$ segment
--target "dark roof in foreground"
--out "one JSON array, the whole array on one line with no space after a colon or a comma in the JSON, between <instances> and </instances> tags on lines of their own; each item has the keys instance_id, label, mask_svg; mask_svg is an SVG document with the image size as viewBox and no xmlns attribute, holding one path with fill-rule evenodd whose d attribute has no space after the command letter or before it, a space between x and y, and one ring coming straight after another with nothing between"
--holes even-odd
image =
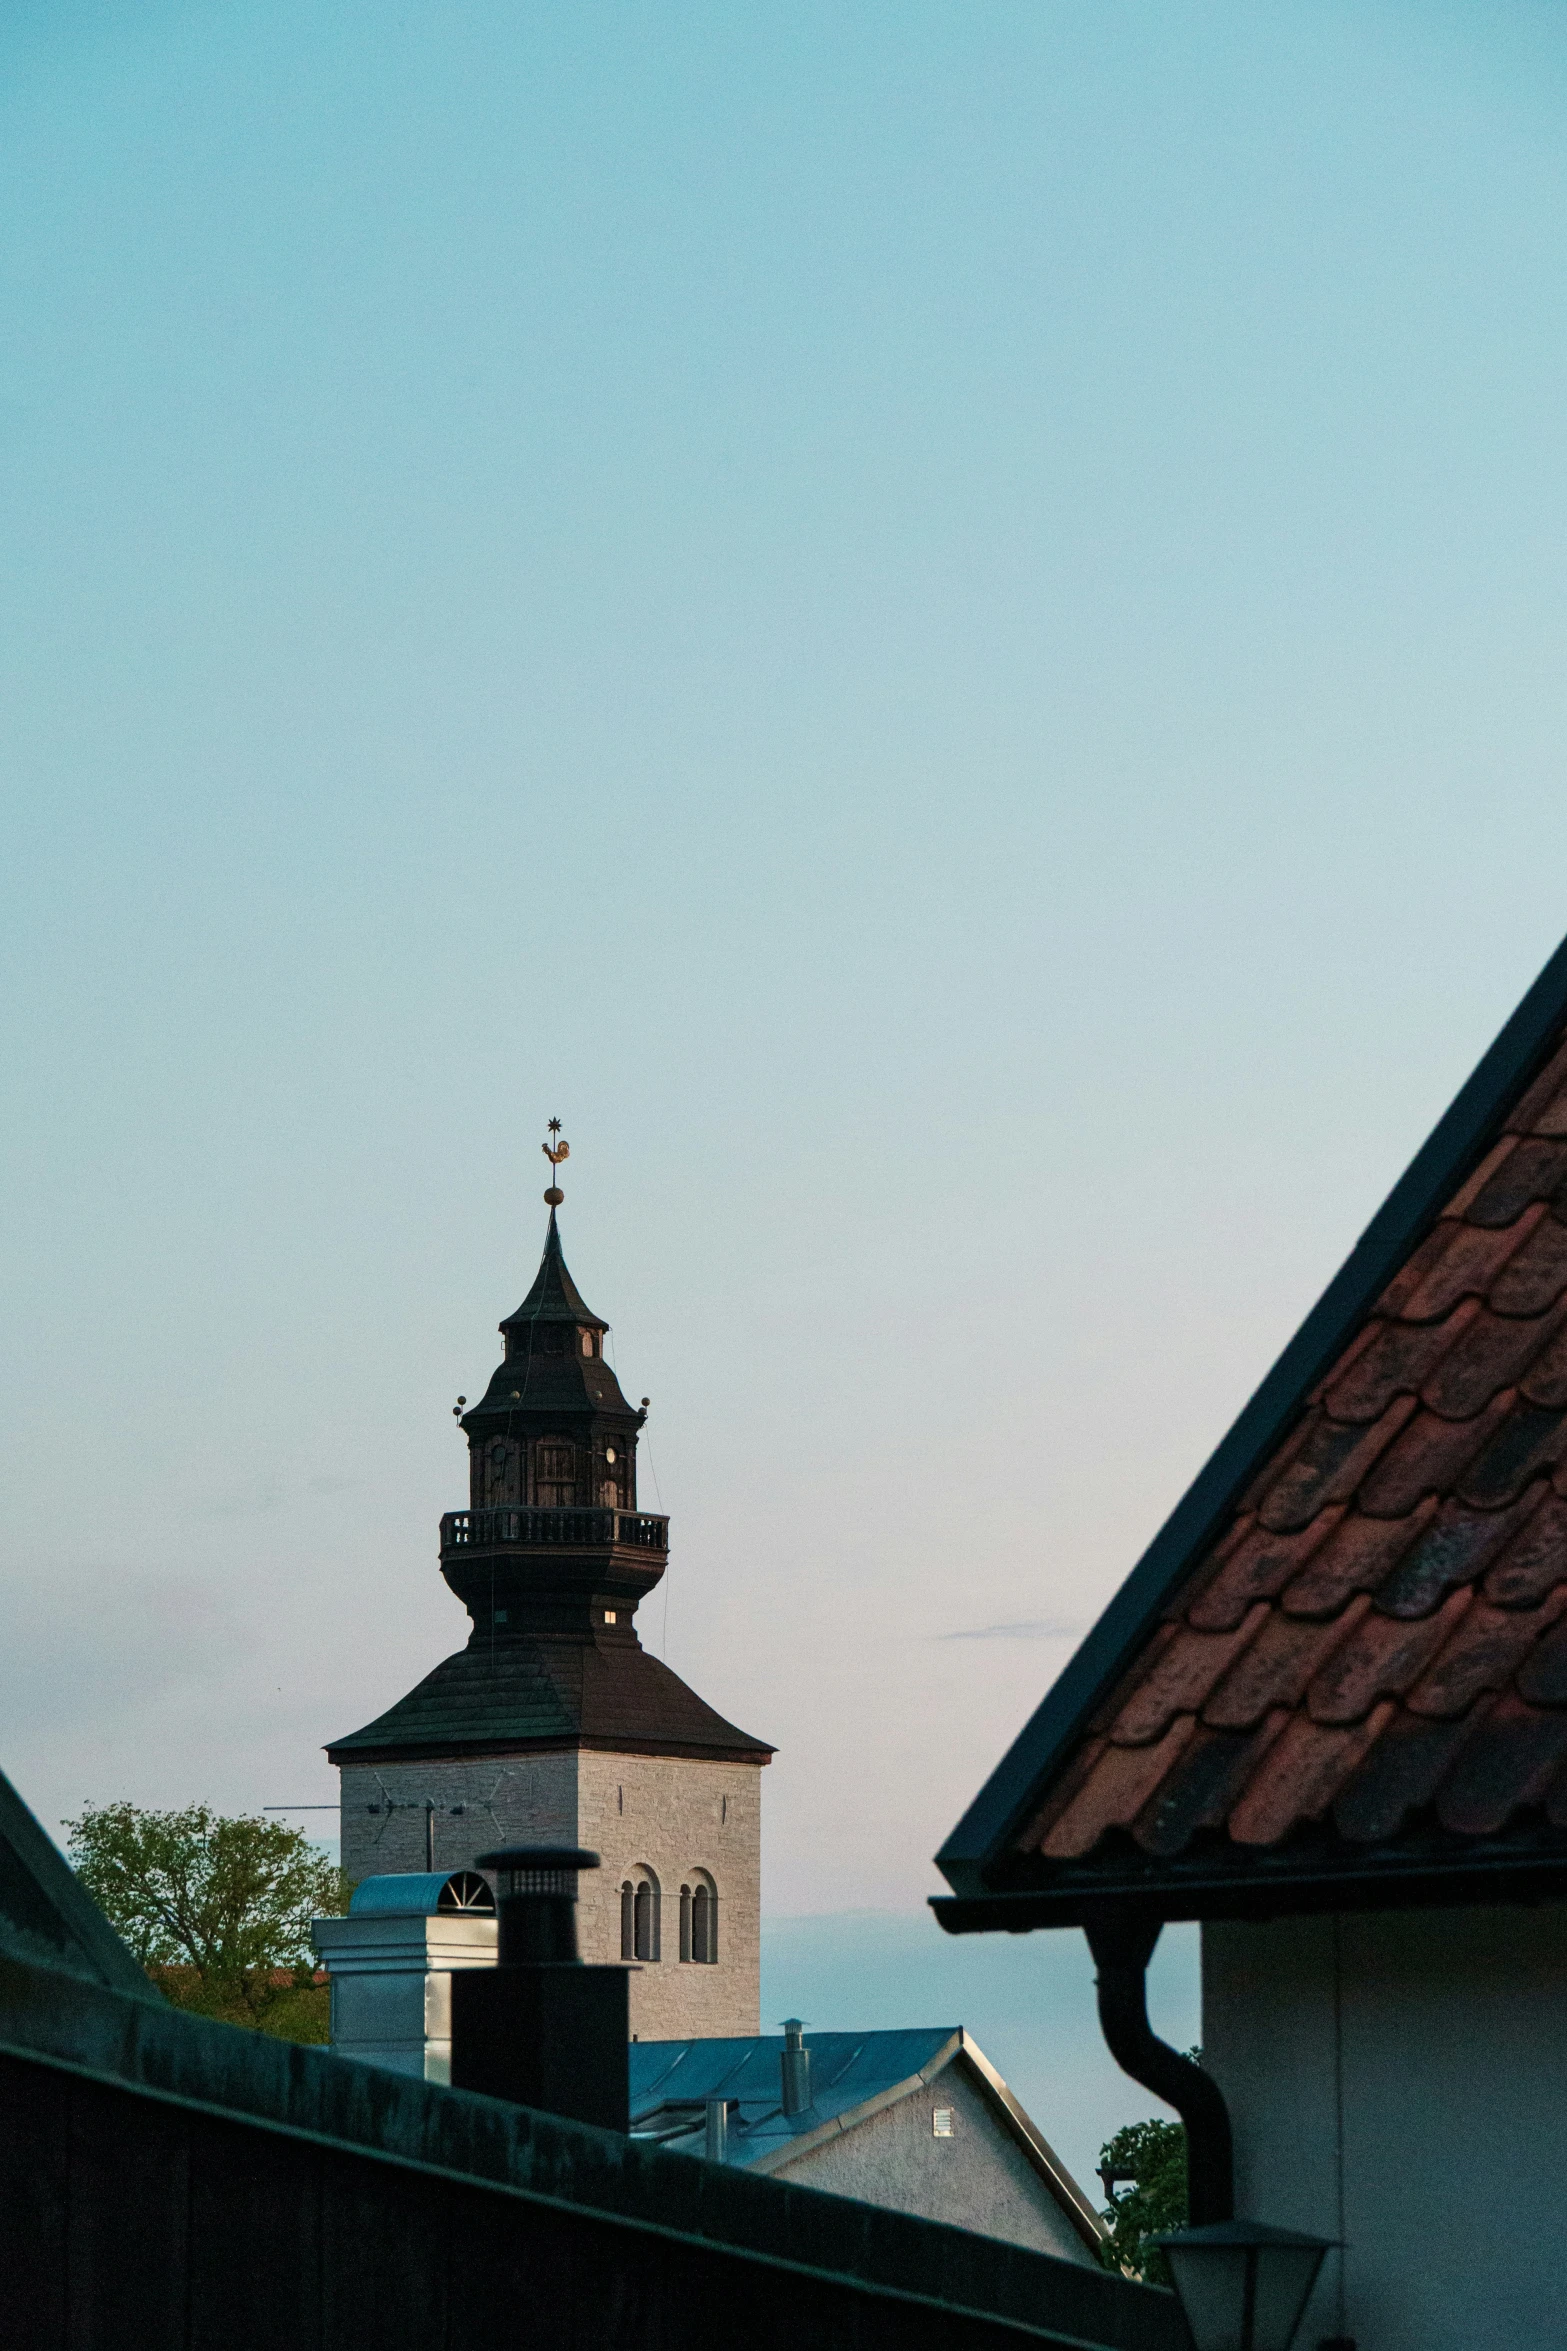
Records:
<instances>
[{"instance_id":1,"label":"dark roof in foreground","mask_svg":"<svg viewBox=\"0 0 1567 2351\"><path fill-rule=\"evenodd\" d=\"M1313 1313L938 1858L961 1900L936 1904L951 1927L1070 1922L1115 1895L1171 1917L1567 1893L1567 947L1555 956Z\"/></svg>"},{"instance_id":2,"label":"dark roof in foreground","mask_svg":"<svg viewBox=\"0 0 1567 2351\"><path fill-rule=\"evenodd\" d=\"M808 2034L803 2037L810 2054L811 2104L796 2116L785 2115L781 2102L782 2034L633 2042L630 2050L631 2128L672 2148L699 2148L705 2133L705 2100L719 2096L733 2103L725 2155L727 2164L765 2174L777 2170L931 2083L955 2062L962 2064L1003 2127L1020 2145L1087 2246L1097 2254L1105 2233L1091 2202L972 2038L960 2026Z\"/></svg>"},{"instance_id":3,"label":"dark roof in foreground","mask_svg":"<svg viewBox=\"0 0 1567 2351\"><path fill-rule=\"evenodd\" d=\"M775 1750L720 1716L663 1663L647 1653L629 1626L591 1636L496 1638L478 1632L380 1717L326 1749L331 1760L434 1757L458 1750L502 1753L529 1747L585 1746L766 1763Z\"/></svg>"},{"instance_id":4,"label":"dark roof in foreground","mask_svg":"<svg viewBox=\"0 0 1567 2351\"><path fill-rule=\"evenodd\" d=\"M1079 2351L1178 2351L1185 2335L1174 2298L1070 2261L800 2186L677 2157L636 2140L173 2010L151 1988L4 1779L0 1779L0 2181L11 2222L0 2272L0 2337L15 2344L112 2343L121 2351L232 2351L237 2343L375 2344L380 2351L512 2341L525 2326L541 2338L649 2351L677 2340L845 2351L932 2351L1031 2342Z\"/></svg>"}]
</instances>

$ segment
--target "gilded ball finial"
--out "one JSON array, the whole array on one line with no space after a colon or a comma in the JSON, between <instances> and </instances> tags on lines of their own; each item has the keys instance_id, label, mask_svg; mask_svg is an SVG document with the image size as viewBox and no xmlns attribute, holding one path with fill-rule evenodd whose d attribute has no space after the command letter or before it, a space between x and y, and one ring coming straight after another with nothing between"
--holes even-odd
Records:
<instances>
[{"instance_id":1,"label":"gilded ball finial","mask_svg":"<svg viewBox=\"0 0 1567 2351\"><path fill-rule=\"evenodd\" d=\"M570 1144L563 1138L557 1143L546 1142L540 1147L557 1172L560 1165L569 1156ZM557 1184L552 1183L544 1195L545 1202L553 1209L563 1202L564 1195ZM550 1135L554 1137L560 1135L560 1120L553 1118L548 1123Z\"/></svg>"}]
</instances>

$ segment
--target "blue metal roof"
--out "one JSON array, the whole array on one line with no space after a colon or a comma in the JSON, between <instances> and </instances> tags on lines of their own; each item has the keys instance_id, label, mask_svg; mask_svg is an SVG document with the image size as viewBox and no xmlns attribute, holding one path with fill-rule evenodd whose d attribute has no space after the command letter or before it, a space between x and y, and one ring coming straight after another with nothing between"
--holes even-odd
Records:
<instances>
[{"instance_id":1,"label":"blue metal roof","mask_svg":"<svg viewBox=\"0 0 1567 2351\"><path fill-rule=\"evenodd\" d=\"M414 1872L386 1874L363 1878L356 1887L350 1900L349 1915L357 1917L368 1915L431 1916L442 1908L441 1894L454 1880L472 1877L472 1872L441 1871L432 1873ZM445 1912L479 1915L486 1911L493 1913L493 1905L447 1902Z\"/></svg>"},{"instance_id":2,"label":"blue metal roof","mask_svg":"<svg viewBox=\"0 0 1567 2351\"><path fill-rule=\"evenodd\" d=\"M785 2148L791 2140L807 2138L948 2062L962 2044L957 2026L911 2029L807 2034L812 2104L792 2118L783 2114L781 2092L782 2035L632 2043L629 2051L632 2131L675 2146L705 2128L705 2101L721 2096L732 2103L725 2161L744 2167Z\"/></svg>"}]
</instances>

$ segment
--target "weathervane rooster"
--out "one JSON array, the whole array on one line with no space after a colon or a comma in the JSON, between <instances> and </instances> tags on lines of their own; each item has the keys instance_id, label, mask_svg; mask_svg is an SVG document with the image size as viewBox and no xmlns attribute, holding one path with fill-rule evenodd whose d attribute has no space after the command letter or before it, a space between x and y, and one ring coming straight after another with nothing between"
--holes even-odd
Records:
<instances>
[{"instance_id":1,"label":"weathervane rooster","mask_svg":"<svg viewBox=\"0 0 1567 2351\"><path fill-rule=\"evenodd\" d=\"M570 1145L563 1137L556 1145L546 1141L541 1147L553 1170L558 1171L559 1165L569 1157ZM564 1194L553 1181L543 1196L551 1209L563 1203ZM553 1118L548 1123L551 1136L560 1136L560 1120Z\"/></svg>"}]
</instances>

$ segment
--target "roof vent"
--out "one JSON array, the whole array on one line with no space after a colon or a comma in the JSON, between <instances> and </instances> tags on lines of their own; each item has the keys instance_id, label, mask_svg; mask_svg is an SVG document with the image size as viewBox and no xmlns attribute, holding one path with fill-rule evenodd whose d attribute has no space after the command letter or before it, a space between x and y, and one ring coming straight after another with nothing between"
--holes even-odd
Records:
<instances>
[{"instance_id":1,"label":"roof vent","mask_svg":"<svg viewBox=\"0 0 1567 2351\"><path fill-rule=\"evenodd\" d=\"M501 1967L538 1962L580 1964L576 1909L579 1872L599 1867L599 1855L588 1850L547 1847L509 1847L478 1856L478 1868L496 1872L498 1879L498 1963Z\"/></svg>"},{"instance_id":2,"label":"roof vent","mask_svg":"<svg viewBox=\"0 0 1567 2351\"><path fill-rule=\"evenodd\" d=\"M428 1916L455 1912L493 1914L496 1905L487 1882L473 1871L446 1872L404 1872L363 1878L355 1888L350 1903L350 1915Z\"/></svg>"},{"instance_id":3,"label":"roof vent","mask_svg":"<svg viewBox=\"0 0 1567 2351\"><path fill-rule=\"evenodd\" d=\"M803 2042L803 2022L798 2019L784 2020L784 2047L780 2057L782 2104L784 2115L791 2118L804 2112L812 2103L810 2076L810 2054Z\"/></svg>"}]
</instances>

